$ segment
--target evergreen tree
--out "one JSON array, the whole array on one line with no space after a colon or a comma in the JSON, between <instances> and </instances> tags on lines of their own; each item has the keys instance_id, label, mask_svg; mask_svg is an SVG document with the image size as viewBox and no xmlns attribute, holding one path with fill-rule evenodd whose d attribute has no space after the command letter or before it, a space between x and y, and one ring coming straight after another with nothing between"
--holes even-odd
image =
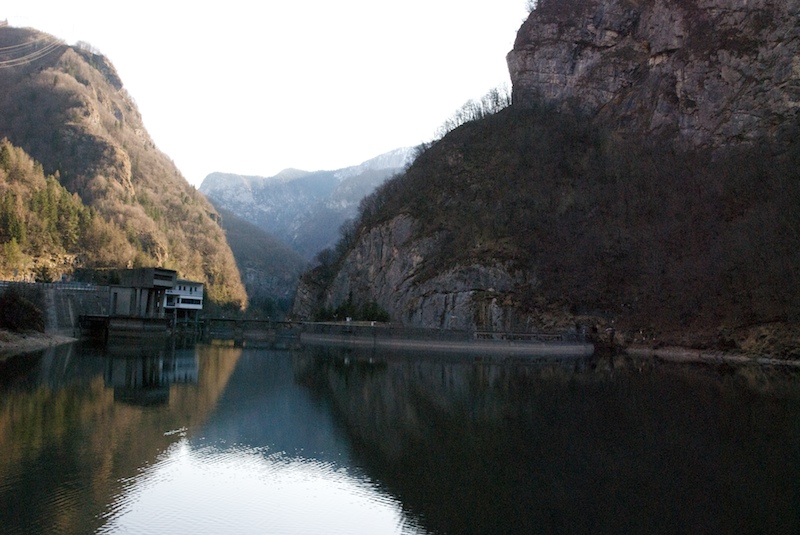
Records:
<instances>
[{"instance_id":1,"label":"evergreen tree","mask_svg":"<svg viewBox=\"0 0 800 535\"><path fill-rule=\"evenodd\" d=\"M7 141L0 146L0 167L7 172L10 170L11 164L11 156L9 146Z\"/></svg>"},{"instance_id":2,"label":"evergreen tree","mask_svg":"<svg viewBox=\"0 0 800 535\"><path fill-rule=\"evenodd\" d=\"M3 244L3 261L4 267L8 270L15 270L19 268L23 259L23 254L15 238L12 238L11 240Z\"/></svg>"},{"instance_id":3,"label":"evergreen tree","mask_svg":"<svg viewBox=\"0 0 800 535\"><path fill-rule=\"evenodd\" d=\"M16 197L12 192L7 191L0 200L0 241L7 241L14 239L19 244L24 245L26 241L26 228L24 222L18 214L16 204Z\"/></svg>"}]
</instances>

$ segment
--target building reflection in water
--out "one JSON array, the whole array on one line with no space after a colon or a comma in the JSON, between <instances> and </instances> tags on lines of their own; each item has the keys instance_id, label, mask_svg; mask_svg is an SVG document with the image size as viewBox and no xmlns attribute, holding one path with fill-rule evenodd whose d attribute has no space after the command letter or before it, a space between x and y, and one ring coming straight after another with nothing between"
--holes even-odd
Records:
<instances>
[{"instance_id":1,"label":"building reflection in water","mask_svg":"<svg viewBox=\"0 0 800 535\"><path fill-rule=\"evenodd\" d=\"M117 344L108 346L108 358L104 374L105 386L114 388L114 401L139 406L148 406L163 405L169 402L171 384L198 384L198 361L194 351L177 349L173 346L124 345Z\"/></svg>"}]
</instances>

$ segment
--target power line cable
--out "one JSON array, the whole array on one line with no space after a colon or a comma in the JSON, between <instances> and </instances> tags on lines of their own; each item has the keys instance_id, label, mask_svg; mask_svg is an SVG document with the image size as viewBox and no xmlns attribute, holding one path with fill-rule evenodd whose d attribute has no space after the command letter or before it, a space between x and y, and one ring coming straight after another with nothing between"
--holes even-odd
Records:
<instances>
[{"instance_id":1,"label":"power line cable","mask_svg":"<svg viewBox=\"0 0 800 535\"><path fill-rule=\"evenodd\" d=\"M5 68L10 68L28 64L45 57L60 48L66 46L65 44L60 41L53 39L53 41L43 47L28 54L19 57L6 60L0 60L0 69Z\"/></svg>"},{"instance_id":2,"label":"power line cable","mask_svg":"<svg viewBox=\"0 0 800 535\"><path fill-rule=\"evenodd\" d=\"M29 47L37 43L45 41L51 41L56 40L51 36L43 36L39 38L31 41L3 47L0 47L0 52L4 52L16 50L22 48Z\"/></svg>"}]
</instances>

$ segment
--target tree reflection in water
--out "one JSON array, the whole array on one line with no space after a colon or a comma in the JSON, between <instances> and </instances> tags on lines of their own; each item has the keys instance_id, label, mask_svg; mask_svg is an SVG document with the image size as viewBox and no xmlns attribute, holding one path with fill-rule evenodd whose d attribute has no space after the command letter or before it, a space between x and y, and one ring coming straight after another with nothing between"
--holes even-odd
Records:
<instances>
[{"instance_id":1,"label":"tree reflection in water","mask_svg":"<svg viewBox=\"0 0 800 535\"><path fill-rule=\"evenodd\" d=\"M797 532L800 528L800 391L796 377L775 376L759 391L748 387L750 371L727 371L669 366L621 358L598 361L544 361L426 358L414 355L365 353L321 349L294 359L298 379L330 403L353 444L357 461L401 501L406 511L434 533L736 533Z\"/></svg>"},{"instance_id":2,"label":"tree reflection in water","mask_svg":"<svg viewBox=\"0 0 800 535\"><path fill-rule=\"evenodd\" d=\"M621 358L592 361L503 359L396 353L369 353L311 348L292 351L201 345L189 348L98 350L68 346L31 359L0 364L0 523L3 533L94 533L149 532L237 533L276 530L291 533L800 533L800 384L797 376L755 368L721 369L674 366Z\"/></svg>"},{"instance_id":3,"label":"tree reflection in water","mask_svg":"<svg viewBox=\"0 0 800 535\"><path fill-rule=\"evenodd\" d=\"M232 348L164 346L163 342L153 345L137 344L127 348L68 345L50 349L39 356L24 356L2 364L3 380L0 385L0 488L0 530L4 533L92 533L105 522L105 512L114 497L125 491L127 481L182 437L175 430L200 426L213 410L235 367L241 351ZM159 401L155 405L149 402L155 397ZM157 397L149 393L155 387Z\"/></svg>"}]
</instances>

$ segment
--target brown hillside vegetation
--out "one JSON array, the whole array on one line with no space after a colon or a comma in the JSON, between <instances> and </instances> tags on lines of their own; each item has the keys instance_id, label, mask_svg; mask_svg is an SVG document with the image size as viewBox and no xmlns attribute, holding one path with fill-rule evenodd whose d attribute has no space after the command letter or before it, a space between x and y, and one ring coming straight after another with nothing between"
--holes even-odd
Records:
<instances>
[{"instance_id":1,"label":"brown hillside vegetation","mask_svg":"<svg viewBox=\"0 0 800 535\"><path fill-rule=\"evenodd\" d=\"M41 165L24 183L5 175L0 187L12 198L18 218L35 225L27 229L28 249L16 240L33 262L19 266L18 276L26 275L34 265L46 263L56 274L69 273L76 267L108 267L161 266L177 270L181 276L206 282L210 299L217 303L243 307L247 299L234 260L218 222L218 215L205 198L186 182L170 159L156 148L146 131L135 104L107 59L86 45L70 47L45 34L29 29L2 27L0 33L0 133ZM73 200L81 238L63 237L48 248L42 245L41 229L36 227L29 198L42 187L57 191L56 185L77 196ZM53 255L62 252L74 253L74 263L59 262ZM70 197L59 191L55 196Z\"/></svg>"},{"instance_id":2,"label":"brown hillside vegetation","mask_svg":"<svg viewBox=\"0 0 800 535\"><path fill-rule=\"evenodd\" d=\"M45 177L41 166L35 162L22 150L3 139L0 143L0 242L3 254L0 258L0 276L7 279L31 277L46 281L77 266L94 267L112 266L121 259L134 259L137 251L128 240L124 229L100 217L95 210L85 206L78 195L69 193L53 176Z\"/></svg>"},{"instance_id":3,"label":"brown hillside vegetation","mask_svg":"<svg viewBox=\"0 0 800 535\"><path fill-rule=\"evenodd\" d=\"M779 140L716 151L680 151L667 145L623 142L576 114L560 113L542 106L529 109L510 108L490 117L461 126L422 153L405 174L389 182L363 202L360 223L348 242L352 247L372 229L403 213L418 221L416 241L433 236L441 246L427 256L413 277L417 284L457 266L501 264L532 275L533 284L517 288L498 299L523 317L542 319L543 310L560 310L566 319L590 316L614 323L632 339L657 340L711 347L733 347L742 333L756 325L800 322L800 175L800 136L789 131ZM327 264L306 275L306 282L322 276L324 285L332 284L337 272ZM339 262L346 261L349 249L340 244ZM365 301L373 296L354 296Z\"/></svg>"},{"instance_id":4,"label":"brown hillside vegetation","mask_svg":"<svg viewBox=\"0 0 800 535\"><path fill-rule=\"evenodd\" d=\"M701 2L666 0L542 0L534 2L507 58L512 86L511 108L460 126L425 150L403 176L389 182L362 203L361 222L345 233L336 250L317 258L318 266L302 278L294 311L301 318L349 300L366 303L374 299L397 321L425 327L472 329L573 329L586 327L616 341L677 344L800 357L800 141L797 0L705 0Z\"/></svg>"}]
</instances>

